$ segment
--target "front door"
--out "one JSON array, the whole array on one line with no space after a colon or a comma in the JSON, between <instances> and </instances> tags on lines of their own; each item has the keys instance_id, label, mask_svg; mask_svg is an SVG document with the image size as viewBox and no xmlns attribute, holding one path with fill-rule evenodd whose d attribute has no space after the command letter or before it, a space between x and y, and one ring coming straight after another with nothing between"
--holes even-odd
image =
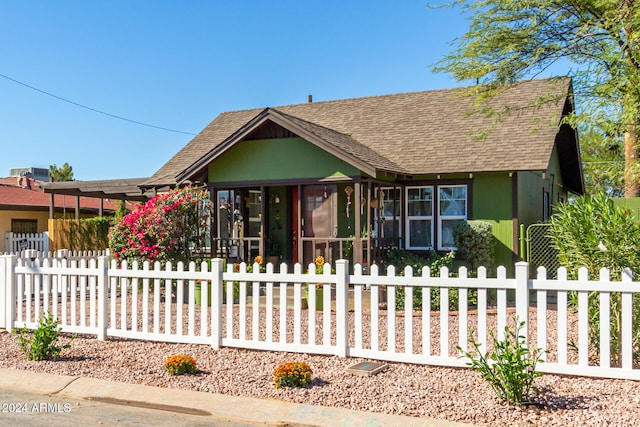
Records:
<instances>
[{"instance_id":1,"label":"front door","mask_svg":"<svg viewBox=\"0 0 640 427\"><path fill-rule=\"evenodd\" d=\"M337 222L335 206L335 201L336 185L308 186L303 189L302 211L303 251L303 260L305 266L313 262L316 257L322 255L326 261L330 261L330 255L331 239L337 236Z\"/></svg>"}]
</instances>

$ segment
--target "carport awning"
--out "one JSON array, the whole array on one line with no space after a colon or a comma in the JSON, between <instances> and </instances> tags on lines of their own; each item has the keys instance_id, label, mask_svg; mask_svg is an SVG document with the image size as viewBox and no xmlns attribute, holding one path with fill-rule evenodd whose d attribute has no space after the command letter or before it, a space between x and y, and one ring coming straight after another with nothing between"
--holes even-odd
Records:
<instances>
[{"instance_id":1,"label":"carport awning","mask_svg":"<svg viewBox=\"0 0 640 427\"><path fill-rule=\"evenodd\" d=\"M41 184L45 193L60 194L98 198L106 198L120 200L141 201L145 201L154 196L156 191L151 190L143 191L139 186L149 178L131 178L129 179L101 180L87 181L51 182Z\"/></svg>"}]
</instances>

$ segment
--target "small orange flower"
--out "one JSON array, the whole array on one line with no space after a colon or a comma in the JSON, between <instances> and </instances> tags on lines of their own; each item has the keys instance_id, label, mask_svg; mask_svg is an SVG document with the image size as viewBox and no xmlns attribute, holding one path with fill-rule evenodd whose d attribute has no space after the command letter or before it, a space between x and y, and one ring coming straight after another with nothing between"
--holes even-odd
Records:
<instances>
[{"instance_id":1,"label":"small orange flower","mask_svg":"<svg viewBox=\"0 0 640 427\"><path fill-rule=\"evenodd\" d=\"M284 363L278 366L274 372L274 384L276 388L285 387L308 387L311 383L312 376L313 372L308 364L304 362L287 362L289 363Z\"/></svg>"},{"instance_id":2,"label":"small orange flower","mask_svg":"<svg viewBox=\"0 0 640 427\"><path fill-rule=\"evenodd\" d=\"M263 261L263 260L262 256L259 256L259 255L255 257L254 262L258 264L262 265Z\"/></svg>"},{"instance_id":3,"label":"small orange flower","mask_svg":"<svg viewBox=\"0 0 640 427\"><path fill-rule=\"evenodd\" d=\"M164 367L167 371L169 373L173 375L180 375L185 373L196 374L197 372L196 360L192 357L188 355L181 354L177 355L171 356L165 360Z\"/></svg>"},{"instance_id":4,"label":"small orange flower","mask_svg":"<svg viewBox=\"0 0 640 427\"><path fill-rule=\"evenodd\" d=\"M240 272L240 264L234 264L234 272Z\"/></svg>"},{"instance_id":5,"label":"small orange flower","mask_svg":"<svg viewBox=\"0 0 640 427\"><path fill-rule=\"evenodd\" d=\"M320 255L315 258L315 264L318 266L323 266L325 264L325 260L323 256Z\"/></svg>"}]
</instances>

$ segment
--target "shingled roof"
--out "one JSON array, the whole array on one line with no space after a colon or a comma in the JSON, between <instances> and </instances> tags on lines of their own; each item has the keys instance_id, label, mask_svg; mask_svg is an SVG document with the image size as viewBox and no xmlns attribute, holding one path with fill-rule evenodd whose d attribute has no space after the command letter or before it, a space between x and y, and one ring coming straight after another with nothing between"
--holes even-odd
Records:
<instances>
[{"instance_id":1,"label":"shingled roof","mask_svg":"<svg viewBox=\"0 0 640 427\"><path fill-rule=\"evenodd\" d=\"M210 161L268 119L296 134L368 172L382 171L404 175L463 173L502 171L547 170L562 116L573 107L568 100L572 90L570 77L532 80L518 83L491 99L489 104L495 112L509 113L490 116L480 113L471 114L479 108L474 103L474 97L466 96L471 88L463 88L409 93L310 103L222 113L150 178L144 185L149 187L171 185L194 176ZM477 137L486 131L486 138ZM539 102L543 96L547 102Z\"/></svg>"}]
</instances>

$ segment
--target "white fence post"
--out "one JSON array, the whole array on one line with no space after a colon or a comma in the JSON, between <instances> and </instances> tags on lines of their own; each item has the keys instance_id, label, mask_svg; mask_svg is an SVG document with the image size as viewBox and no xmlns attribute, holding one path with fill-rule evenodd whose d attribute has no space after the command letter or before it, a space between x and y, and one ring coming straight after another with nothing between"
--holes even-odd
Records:
<instances>
[{"instance_id":1,"label":"white fence post","mask_svg":"<svg viewBox=\"0 0 640 427\"><path fill-rule=\"evenodd\" d=\"M5 255L0 257L0 298L2 298L0 305L0 328L3 328L11 332L15 318L15 278L14 269L17 258L15 255Z\"/></svg>"},{"instance_id":2,"label":"white fence post","mask_svg":"<svg viewBox=\"0 0 640 427\"><path fill-rule=\"evenodd\" d=\"M0 256L0 301L3 301L0 305L0 329L7 329L7 318L6 313L8 306L7 289L10 285L10 283L7 276L7 272L9 260L9 256L2 255L4 256Z\"/></svg>"},{"instance_id":3,"label":"white fence post","mask_svg":"<svg viewBox=\"0 0 640 427\"><path fill-rule=\"evenodd\" d=\"M106 339L106 333L108 322L108 287L109 279L108 275L109 263L109 257L102 256L98 258L98 270L97 285L98 289L97 326L97 339L103 341Z\"/></svg>"},{"instance_id":4,"label":"white fence post","mask_svg":"<svg viewBox=\"0 0 640 427\"><path fill-rule=\"evenodd\" d=\"M348 313L347 308L349 280L348 269L348 260L337 260L336 263L336 324L336 354L340 357L346 357L348 350L348 326L347 317Z\"/></svg>"},{"instance_id":5,"label":"white fence post","mask_svg":"<svg viewBox=\"0 0 640 427\"><path fill-rule=\"evenodd\" d=\"M524 322L524 326L519 335L523 335L525 347L528 348L529 324L529 291L528 284L529 278L528 276L529 266L527 262L519 262L515 264L516 291L516 322ZM516 324L516 330L518 325Z\"/></svg>"},{"instance_id":6,"label":"white fence post","mask_svg":"<svg viewBox=\"0 0 640 427\"><path fill-rule=\"evenodd\" d=\"M217 351L220 347L222 336L223 288L224 290L223 273L223 259L217 258L212 260L211 265L211 294L211 348ZM254 303L254 310L256 309L255 302Z\"/></svg>"}]
</instances>

